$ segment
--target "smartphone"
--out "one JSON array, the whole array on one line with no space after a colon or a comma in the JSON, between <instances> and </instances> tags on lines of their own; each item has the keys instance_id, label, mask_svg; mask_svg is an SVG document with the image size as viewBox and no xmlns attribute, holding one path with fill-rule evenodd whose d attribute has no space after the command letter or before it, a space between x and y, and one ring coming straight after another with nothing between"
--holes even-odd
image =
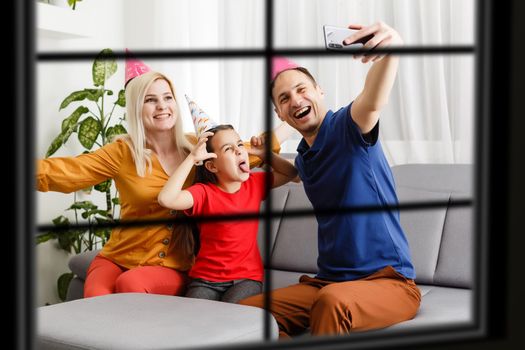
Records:
<instances>
[{"instance_id":1,"label":"smartphone","mask_svg":"<svg viewBox=\"0 0 525 350\"><path fill-rule=\"evenodd\" d=\"M338 27L329 25L324 25L323 28L324 33L325 47L329 50L343 50L360 48L369 40L373 37L373 35L369 35L356 41L352 43L347 45L342 42L351 35L357 31L352 29L342 27Z\"/></svg>"}]
</instances>

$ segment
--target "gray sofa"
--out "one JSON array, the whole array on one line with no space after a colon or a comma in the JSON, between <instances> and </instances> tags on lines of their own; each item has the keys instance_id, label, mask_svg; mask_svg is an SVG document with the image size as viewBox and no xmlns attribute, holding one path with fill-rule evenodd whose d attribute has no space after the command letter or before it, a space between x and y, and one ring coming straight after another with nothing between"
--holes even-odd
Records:
<instances>
[{"instance_id":1,"label":"gray sofa","mask_svg":"<svg viewBox=\"0 0 525 350\"><path fill-rule=\"evenodd\" d=\"M263 311L256 308L211 301L165 296L129 293L82 299L83 283L88 266L96 251L73 256L69 265L76 276L70 285L67 302L38 308L36 315L37 329L36 345L38 349L152 349L187 348L211 345L248 344L264 340ZM473 322L473 259L472 207L441 207L400 211L401 222L408 237L417 276L416 281L423 295L420 311L414 319L374 332L379 333L444 326L469 325ZM296 283L301 274L316 274L317 240L317 225L314 217L288 217L284 216L273 220L271 236L271 265L264 261L272 276L272 289ZM400 203L429 202L445 202L461 199L472 199L472 165L403 165L392 167ZM291 183L273 190L273 208L282 211L311 208L301 184ZM277 324L270 316L271 339L277 339ZM263 225L260 225L259 246L264 251L262 236Z\"/></svg>"}]
</instances>

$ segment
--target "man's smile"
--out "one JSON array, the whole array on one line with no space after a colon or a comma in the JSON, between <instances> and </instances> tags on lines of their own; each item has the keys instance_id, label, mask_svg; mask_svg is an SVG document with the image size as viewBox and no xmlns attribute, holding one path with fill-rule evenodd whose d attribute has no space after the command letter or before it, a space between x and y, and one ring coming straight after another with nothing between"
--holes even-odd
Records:
<instances>
[{"instance_id":1,"label":"man's smile","mask_svg":"<svg viewBox=\"0 0 525 350\"><path fill-rule=\"evenodd\" d=\"M293 115L294 118L299 119L303 118L305 116L310 113L311 109L311 106L304 106L295 111L295 112Z\"/></svg>"}]
</instances>

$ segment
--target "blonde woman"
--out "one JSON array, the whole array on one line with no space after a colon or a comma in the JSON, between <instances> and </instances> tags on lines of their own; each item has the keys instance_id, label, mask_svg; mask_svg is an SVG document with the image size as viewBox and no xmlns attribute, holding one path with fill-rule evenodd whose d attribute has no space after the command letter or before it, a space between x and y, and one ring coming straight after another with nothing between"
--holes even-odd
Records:
<instances>
[{"instance_id":1,"label":"blonde woman","mask_svg":"<svg viewBox=\"0 0 525 350\"><path fill-rule=\"evenodd\" d=\"M123 136L91 153L72 157L58 157L39 160L37 166L37 190L44 191L73 192L99 183L107 179L113 179L120 196L122 220L155 220L173 217L172 211L158 205L157 196L170 176L188 155L197 141L196 135L183 135L182 120L173 85L165 75L149 70L131 77L126 84L128 135ZM89 297L122 292L139 292L170 295L182 295L188 278L186 272L194 263L194 240L191 227L184 225L153 225L141 227L118 227L113 229L109 240L90 265L84 287L84 297ZM192 185L195 172L193 168L183 187ZM250 166L256 166L260 161L257 157L250 157ZM280 150L277 142L274 151Z\"/></svg>"}]
</instances>

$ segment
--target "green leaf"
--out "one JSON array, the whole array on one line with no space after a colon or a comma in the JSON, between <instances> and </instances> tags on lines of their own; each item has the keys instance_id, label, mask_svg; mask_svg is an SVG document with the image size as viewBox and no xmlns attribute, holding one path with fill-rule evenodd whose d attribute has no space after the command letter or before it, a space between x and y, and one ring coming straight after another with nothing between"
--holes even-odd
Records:
<instances>
[{"instance_id":1,"label":"green leaf","mask_svg":"<svg viewBox=\"0 0 525 350\"><path fill-rule=\"evenodd\" d=\"M75 230L69 230L67 231L61 231L57 232L57 238L60 248L69 253L71 252L71 248L74 246L76 239L79 235L81 232L83 235L83 231Z\"/></svg>"},{"instance_id":2,"label":"green leaf","mask_svg":"<svg viewBox=\"0 0 525 350\"><path fill-rule=\"evenodd\" d=\"M89 112L88 108L84 106L79 106L70 116L64 119L62 123L61 128L63 134L69 133L69 134L75 130L78 121L80 117L84 114Z\"/></svg>"},{"instance_id":3,"label":"green leaf","mask_svg":"<svg viewBox=\"0 0 525 350\"><path fill-rule=\"evenodd\" d=\"M103 243L104 243L109 239L111 232L111 228L105 227L97 227L94 232L95 236L96 236L102 239ZM98 224L100 224L113 223L114 221L112 218L108 219L97 217L95 217L96 220Z\"/></svg>"},{"instance_id":4,"label":"green leaf","mask_svg":"<svg viewBox=\"0 0 525 350\"><path fill-rule=\"evenodd\" d=\"M83 1L81 0L67 0L67 1L69 5L72 9L73 10L77 9L76 8L77 1L78 2Z\"/></svg>"},{"instance_id":5,"label":"green leaf","mask_svg":"<svg viewBox=\"0 0 525 350\"><path fill-rule=\"evenodd\" d=\"M78 101L82 101L86 99L96 102L103 96L105 90L99 89L85 89L81 91L76 91L72 93L67 97L63 101L60 106L59 111L66 107L72 102Z\"/></svg>"},{"instance_id":6,"label":"green leaf","mask_svg":"<svg viewBox=\"0 0 525 350\"><path fill-rule=\"evenodd\" d=\"M46 158L53 154L67 141L70 136L76 129L78 120L81 116L89 111L86 107L80 106L68 117L63 120L61 128L62 132L54 139L46 152Z\"/></svg>"},{"instance_id":7,"label":"green leaf","mask_svg":"<svg viewBox=\"0 0 525 350\"><path fill-rule=\"evenodd\" d=\"M67 296L67 292L71 281L73 279L74 275L73 273L69 272L70 273L65 273L60 276L57 281L57 288L59 297L61 301L65 301Z\"/></svg>"},{"instance_id":8,"label":"green leaf","mask_svg":"<svg viewBox=\"0 0 525 350\"><path fill-rule=\"evenodd\" d=\"M127 131L123 125L119 124L118 124L111 127L107 128L106 134L106 138L111 141L115 136L122 134L127 134Z\"/></svg>"},{"instance_id":9,"label":"green leaf","mask_svg":"<svg viewBox=\"0 0 525 350\"><path fill-rule=\"evenodd\" d=\"M61 215L52 220L52 221L55 226L67 226L70 224L68 218L62 215Z\"/></svg>"},{"instance_id":10,"label":"green leaf","mask_svg":"<svg viewBox=\"0 0 525 350\"><path fill-rule=\"evenodd\" d=\"M77 230L73 229L67 230L61 230L57 230L53 230L46 233L36 235L36 243L38 244L46 242L52 239L57 239L60 248L68 252L71 252L71 248L75 246L74 245L76 238L85 232L82 230ZM63 228L69 225L69 219L61 215L56 218L52 220L53 224L57 227Z\"/></svg>"},{"instance_id":11,"label":"green leaf","mask_svg":"<svg viewBox=\"0 0 525 350\"><path fill-rule=\"evenodd\" d=\"M99 207L90 201L78 201L74 203L67 209L65 210L69 210L78 209L87 211L90 210L96 209Z\"/></svg>"},{"instance_id":12,"label":"green leaf","mask_svg":"<svg viewBox=\"0 0 525 350\"><path fill-rule=\"evenodd\" d=\"M107 210L97 210L93 212L93 214L97 214L103 217L101 218L99 217L95 217L96 220L97 218L97 222L100 218L100 220L105 220L102 218L107 218L110 215ZM103 221L99 221L101 222Z\"/></svg>"},{"instance_id":13,"label":"green leaf","mask_svg":"<svg viewBox=\"0 0 525 350\"><path fill-rule=\"evenodd\" d=\"M102 224L113 223L114 221L109 215L106 211L105 213L101 215L104 217L95 217L95 221L96 220L98 224ZM107 228L102 228L105 229ZM108 227L107 229L109 229Z\"/></svg>"},{"instance_id":14,"label":"green leaf","mask_svg":"<svg viewBox=\"0 0 525 350\"><path fill-rule=\"evenodd\" d=\"M114 197L116 198L112 198L112 200L111 200L114 205L120 205L120 201L119 197Z\"/></svg>"},{"instance_id":15,"label":"green leaf","mask_svg":"<svg viewBox=\"0 0 525 350\"><path fill-rule=\"evenodd\" d=\"M125 97L125 91L123 88L121 91L120 89L118 96L118 100L114 103L122 107L125 107L126 102Z\"/></svg>"},{"instance_id":16,"label":"green leaf","mask_svg":"<svg viewBox=\"0 0 525 350\"><path fill-rule=\"evenodd\" d=\"M50 156L56 152L63 144L64 143L63 138L64 140L64 135L61 133L53 140L48 149L45 156L46 158Z\"/></svg>"},{"instance_id":17,"label":"green leaf","mask_svg":"<svg viewBox=\"0 0 525 350\"><path fill-rule=\"evenodd\" d=\"M89 210L82 213L82 217L85 219L95 215L100 215L103 217L108 217L108 213L106 210L96 209L91 209L93 210Z\"/></svg>"},{"instance_id":18,"label":"green leaf","mask_svg":"<svg viewBox=\"0 0 525 350\"><path fill-rule=\"evenodd\" d=\"M114 57L113 53L111 49L108 48L101 51L97 56L93 64L92 72L93 80L95 86L101 86L116 72L117 68L117 64Z\"/></svg>"},{"instance_id":19,"label":"green leaf","mask_svg":"<svg viewBox=\"0 0 525 350\"><path fill-rule=\"evenodd\" d=\"M107 228L97 228L94 233L95 235L96 236L101 238L105 241L107 241L109 238L110 237L111 229Z\"/></svg>"},{"instance_id":20,"label":"green leaf","mask_svg":"<svg viewBox=\"0 0 525 350\"><path fill-rule=\"evenodd\" d=\"M57 234L52 231L51 232L47 232L42 234L38 234L36 237L36 244L38 244L46 242L52 239L53 239L57 238Z\"/></svg>"},{"instance_id":21,"label":"green leaf","mask_svg":"<svg viewBox=\"0 0 525 350\"><path fill-rule=\"evenodd\" d=\"M90 149L92 148L102 129L100 122L92 117L87 117L89 118L84 119L80 125L78 132L78 137L79 141L85 148Z\"/></svg>"},{"instance_id":22,"label":"green leaf","mask_svg":"<svg viewBox=\"0 0 525 350\"><path fill-rule=\"evenodd\" d=\"M73 132L77 131L78 124L77 123L80 117L85 114L89 112L89 109L83 106L80 106L67 118L63 120L62 127L63 143L65 143Z\"/></svg>"},{"instance_id":23,"label":"green leaf","mask_svg":"<svg viewBox=\"0 0 525 350\"><path fill-rule=\"evenodd\" d=\"M109 179L105 181L98 184L94 186L95 190L96 190L100 192L107 192L107 190L111 187L112 181L113 180Z\"/></svg>"}]
</instances>

